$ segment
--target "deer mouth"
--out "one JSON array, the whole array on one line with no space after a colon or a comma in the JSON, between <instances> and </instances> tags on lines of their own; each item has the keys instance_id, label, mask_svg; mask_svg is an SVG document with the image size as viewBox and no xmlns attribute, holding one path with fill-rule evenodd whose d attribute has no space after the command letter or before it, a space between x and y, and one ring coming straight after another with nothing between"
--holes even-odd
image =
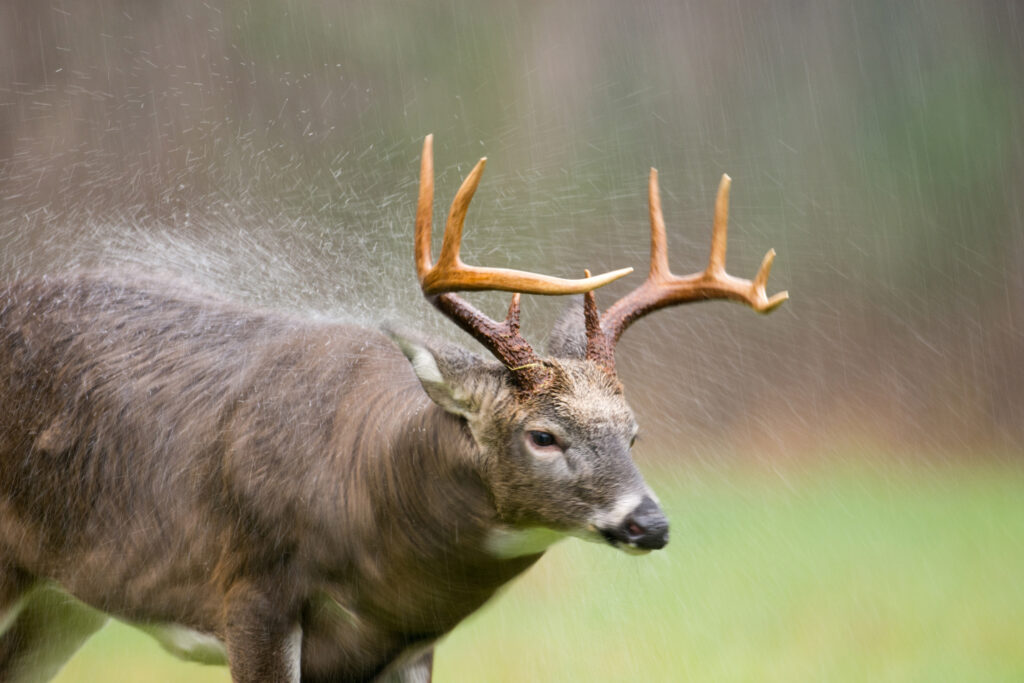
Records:
<instances>
[{"instance_id":1,"label":"deer mouth","mask_svg":"<svg viewBox=\"0 0 1024 683\"><path fill-rule=\"evenodd\" d=\"M650 553L652 549L639 547L634 543L628 541L624 542L616 537L615 533L611 530L597 530L597 533L612 547L631 555L644 555Z\"/></svg>"}]
</instances>

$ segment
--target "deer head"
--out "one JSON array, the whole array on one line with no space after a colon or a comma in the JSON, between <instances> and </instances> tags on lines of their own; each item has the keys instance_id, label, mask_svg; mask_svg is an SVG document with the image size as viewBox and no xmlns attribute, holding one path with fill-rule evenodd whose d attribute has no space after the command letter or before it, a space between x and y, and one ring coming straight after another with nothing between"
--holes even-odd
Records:
<instances>
[{"instance_id":1,"label":"deer head","mask_svg":"<svg viewBox=\"0 0 1024 683\"><path fill-rule=\"evenodd\" d=\"M432 135L424 141L415 238L416 267L422 291L431 303L490 351L498 362L493 362L455 346L394 334L429 397L441 408L463 420L475 445L475 465L487 484L500 517L510 530L546 529L609 543L626 551L643 552L663 547L668 541L668 523L653 494L634 465L630 453L638 427L615 373L613 347L627 326L643 315L666 306L721 297L741 301L764 313L778 306L786 297L785 292L768 299L763 292L774 252L770 252L754 282L733 278L724 271L728 178L724 177L716 209L711 261L706 271L682 279L669 273L656 173L652 168L650 190L652 238L651 272L646 282L599 315L592 290L630 273L631 267L574 281L520 271L464 265L458 255L467 208L478 185L486 160L482 158L464 181L451 206L438 262L432 264L431 237L433 194ZM584 307L557 327L549 357L539 356L519 333L519 292L550 295L584 293ZM495 322L453 292L468 290L499 290L515 292L505 321Z\"/></svg>"}]
</instances>

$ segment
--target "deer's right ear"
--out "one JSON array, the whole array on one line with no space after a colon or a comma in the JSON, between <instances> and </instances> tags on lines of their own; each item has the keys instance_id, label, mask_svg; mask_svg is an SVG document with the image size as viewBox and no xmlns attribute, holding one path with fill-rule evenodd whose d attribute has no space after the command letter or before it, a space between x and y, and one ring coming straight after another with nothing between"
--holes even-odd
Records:
<instances>
[{"instance_id":1,"label":"deer's right ear","mask_svg":"<svg viewBox=\"0 0 1024 683\"><path fill-rule=\"evenodd\" d=\"M482 358L455 345L433 341L425 341L412 334L385 327L384 332L393 340L410 362L415 373L429 397L447 412L469 419L477 415L479 404L472 392L472 388L480 384L472 379L479 375L486 363Z\"/></svg>"}]
</instances>

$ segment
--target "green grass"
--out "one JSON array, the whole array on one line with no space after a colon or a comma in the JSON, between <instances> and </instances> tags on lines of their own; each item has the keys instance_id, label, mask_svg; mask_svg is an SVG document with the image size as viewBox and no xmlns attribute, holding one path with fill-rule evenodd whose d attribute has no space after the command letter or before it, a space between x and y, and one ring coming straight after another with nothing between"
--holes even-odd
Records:
<instances>
[{"instance_id":1,"label":"green grass","mask_svg":"<svg viewBox=\"0 0 1024 683\"><path fill-rule=\"evenodd\" d=\"M637 558L574 540L561 544L486 609L465 622L439 646L435 666L436 681L1024 681L1024 466L1005 463L912 464L889 460L872 460L854 467L837 464L779 472L753 468L689 468L648 472L673 522L672 541L666 550ZM98 634L67 667L57 681L228 681L226 670L178 663L146 637L115 625Z\"/></svg>"}]
</instances>

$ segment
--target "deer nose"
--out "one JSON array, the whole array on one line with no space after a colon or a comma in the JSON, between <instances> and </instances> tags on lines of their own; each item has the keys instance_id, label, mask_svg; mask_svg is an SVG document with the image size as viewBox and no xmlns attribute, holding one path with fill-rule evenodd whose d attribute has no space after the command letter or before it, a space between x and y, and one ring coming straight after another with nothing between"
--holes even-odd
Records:
<instances>
[{"instance_id":1,"label":"deer nose","mask_svg":"<svg viewBox=\"0 0 1024 683\"><path fill-rule=\"evenodd\" d=\"M668 543L669 522L657 503L650 496L645 496L641 503L626 519L624 523L626 534L630 542L640 548L653 550L663 548Z\"/></svg>"},{"instance_id":2,"label":"deer nose","mask_svg":"<svg viewBox=\"0 0 1024 683\"><path fill-rule=\"evenodd\" d=\"M645 496L640 503L632 512L628 514L617 528L603 531L604 535L610 541L624 544L645 550L656 550L664 547L668 541L669 524L667 519L659 506L650 496Z\"/></svg>"}]
</instances>

